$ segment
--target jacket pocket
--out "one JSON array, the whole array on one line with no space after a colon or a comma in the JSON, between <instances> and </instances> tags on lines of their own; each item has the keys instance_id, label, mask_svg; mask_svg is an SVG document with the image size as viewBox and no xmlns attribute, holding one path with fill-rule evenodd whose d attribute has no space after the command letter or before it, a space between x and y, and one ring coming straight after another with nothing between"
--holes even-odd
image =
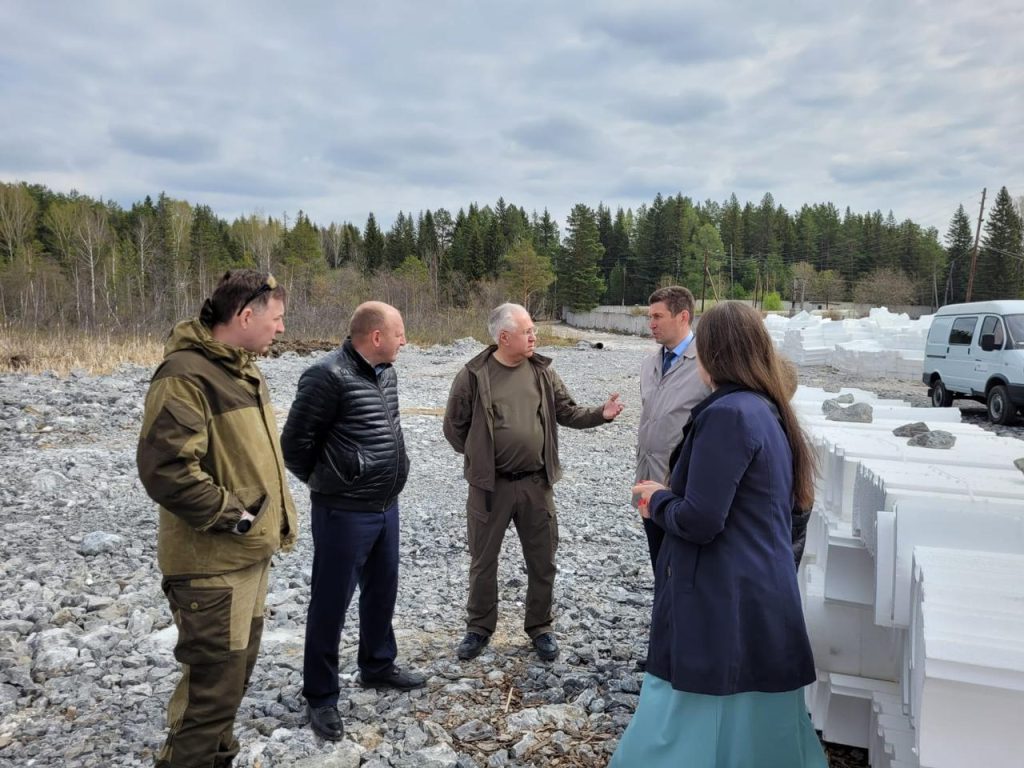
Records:
<instances>
[{"instance_id":1,"label":"jacket pocket","mask_svg":"<svg viewBox=\"0 0 1024 768\"><path fill-rule=\"evenodd\" d=\"M170 604L178 632L178 638L174 652L175 658L182 664L199 665L220 662L226 658L230 649L230 635L232 592L230 587L191 587L179 582L164 580L163 588Z\"/></svg>"},{"instance_id":2,"label":"jacket pocket","mask_svg":"<svg viewBox=\"0 0 1024 768\"><path fill-rule=\"evenodd\" d=\"M665 570L664 578L671 584L673 590L684 593L693 592L697 568L699 563L701 546L695 545L688 545L670 551L670 557L666 558L664 566Z\"/></svg>"},{"instance_id":3,"label":"jacket pocket","mask_svg":"<svg viewBox=\"0 0 1024 768\"><path fill-rule=\"evenodd\" d=\"M362 455L354 445L342 444L328 438L321 454L315 473L325 482L329 484L331 479L335 479L343 485L349 485L361 477L364 472L365 463Z\"/></svg>"},{"instance_id":4,"label":"jacket pocket","mask_svg":"<svg viewBox=\"0 0 1024 768\"><path fill-rule=\"evenodd\" d=\"M254 516L253 525L264 514L269 506L269 495L265 489L259 486L247 487L236 490L234 494L241 503L246 512Z\"/></svg>"}]
</instances>

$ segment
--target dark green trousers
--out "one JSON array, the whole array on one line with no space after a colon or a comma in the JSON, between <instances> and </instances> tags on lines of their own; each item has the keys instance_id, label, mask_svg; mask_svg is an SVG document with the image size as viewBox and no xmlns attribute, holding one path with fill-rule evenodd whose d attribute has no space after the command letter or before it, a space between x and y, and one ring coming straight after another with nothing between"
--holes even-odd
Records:
<instances>
[{"instance_id":1,"label":"dark green trousers","mask_svg":"<svg viewBox=\"0 0 1024 768\"><path fill-rule=\"evenodd\" d=\"M555 558L558 542L558 529L552 489L542 474L534 474L515 481L497 478L494 492L487 492L470 485L467 501L467 536L471 559L467 608L467 630L489 637L496 628L498 612L498 589L497 580L499 556L505 533L511 522L515 526L522 548L528 576L524 628L530 639L552 630L553 589L556 571Z\"/></svg>"},{"instance_id":2,"label":"dark green trousers","mask_svg":"<svg viewBox=\"0 0 1024 768\"><path fill-rule=\"evenodd\" d=\"M158 768L227 768L240 750L233 732L235 717L255 666L261 641L269 559L236 572L203 578L165 578L162 584L179 632L174 655L182 665L182 676L168 704L168 736L155 762Z\"/></svg>"}]
</instances>

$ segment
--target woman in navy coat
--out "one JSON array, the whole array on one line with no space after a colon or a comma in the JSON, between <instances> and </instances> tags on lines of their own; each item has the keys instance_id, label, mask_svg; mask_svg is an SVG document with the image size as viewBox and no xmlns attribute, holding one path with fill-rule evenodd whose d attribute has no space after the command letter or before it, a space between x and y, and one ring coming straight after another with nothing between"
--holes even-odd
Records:
<instances>
[{"instance_id":1,"label":"woman in navy coat","mask_svg":"<svg viewBox=\"0 0 1024 768\"><path fill-rule=\"evenodd\" d=\"M827 762L805 708L802 688L815 679L815 669L802 611L794 565L792 522L793 509L809 510L813 502L813 456L790 405L791 375L775 351L759 313L742 302L723 302L702 316L696 336L698 363L712 393L693 410L667 487L648 479L634 486L642 513L666 532L656 569L656 584L646 673L637 710L610 764L616 768L676 766L691 768L826 768Z\"/></svg>"}]
</instances>

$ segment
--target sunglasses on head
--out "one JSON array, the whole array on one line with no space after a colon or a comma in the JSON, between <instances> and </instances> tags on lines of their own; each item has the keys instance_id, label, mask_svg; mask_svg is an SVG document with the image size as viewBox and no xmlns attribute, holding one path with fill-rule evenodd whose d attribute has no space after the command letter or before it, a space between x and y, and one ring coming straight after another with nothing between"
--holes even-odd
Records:
<instances>
[{"instance_id":1,"label":"sunglasses on head","mask_svg":"<svg viewBox=\"0 0 1024 768\"><path fill-rule=\"evenodd\" d=\"M262 295L276 289L278 284L274 276L269 274L263 284L249 295L237 312L236 316L241 315L242 311L251 303Z\"/></svg>"}]
</instances>

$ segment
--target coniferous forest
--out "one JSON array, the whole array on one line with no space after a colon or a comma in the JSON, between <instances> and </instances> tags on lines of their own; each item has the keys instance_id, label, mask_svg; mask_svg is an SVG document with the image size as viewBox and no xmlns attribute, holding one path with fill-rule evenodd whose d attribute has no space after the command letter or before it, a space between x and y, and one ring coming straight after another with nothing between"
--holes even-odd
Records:
<instances>
[{"instance_id":1,"label":"coniferous forest","mask_svg":"<svg viewBox=\"0 0 1024 768\"><path fill-rule=\"evenodd\" d=\"M487 205L472 203L454 213L443 208L398 214L386 230L371 212L364 224L312 221L303 211L280 218L254 214L228 222L204 204L158 195L125 208L111 202L15 181L0 184L0 317L7 328L74 328L137 332L162 330L175 320L192 315L224 270L245 266L271 271L289 288L289 329L305 333L337 333L358 301L376 297L398 306L408 318L449 317L507 299L524 304L539 317L553 317L562 305L583 311L599 304L644 304L652 289L671 282L687 285L698 298L748 298L769 309L779 298L827 305L841 300L874 305L938 305L965 300L973 254L976 219L959 206L944 233L879 212L857 213L830 203L807 204L791 213L766 194L756 203L730 200L696 202L684 195L658 196L635 210L578 204L571 208L563 231L547 211L528 211L502 199ZM976 260L971 299L1024 298L1024 230L1021 207L1004 186L987 208Z\"/></svg>"}]
</instances>

